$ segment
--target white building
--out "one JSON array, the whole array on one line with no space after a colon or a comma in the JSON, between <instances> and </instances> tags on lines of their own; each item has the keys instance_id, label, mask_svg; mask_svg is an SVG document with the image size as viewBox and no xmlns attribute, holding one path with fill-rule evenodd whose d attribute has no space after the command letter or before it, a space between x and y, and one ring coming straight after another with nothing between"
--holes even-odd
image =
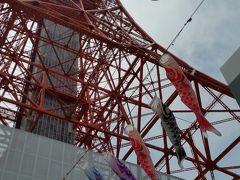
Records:
<instances>
[{"instance_id":1,"label":"white building","mask_svg":"<svg viewBox=\"0 0 240 180\"><path fill-rule=\"evenodd\" d=\"M0 180L62 180L73 166L86 151L70 144L59 141L35 134L26 132L26 131L15 129L0 125ZM102 174L106 180L117 180L119 179L104 160L101 154L89 151L84 158L86 160L96 167ZM65 179L66 180L86 180L88 179L81 168L81 161ZM138 166L134 164L125 162L125 163L138 180L149 180L144 171ZM179 180L181 179L158 172L159 176L159 180Z\"/></svg>"},{"instance_id":2,"label":"white building","mask_svg":"<svg viewBox=\"0 0 240 180\"><path fill-rule=\"evenodd\" d=\"M238 48L235 52L224 64L221 68L222 73L225 79L229 86L229 87L237 101L240 107L240 48Z\"/></svg>"}]
</instances>

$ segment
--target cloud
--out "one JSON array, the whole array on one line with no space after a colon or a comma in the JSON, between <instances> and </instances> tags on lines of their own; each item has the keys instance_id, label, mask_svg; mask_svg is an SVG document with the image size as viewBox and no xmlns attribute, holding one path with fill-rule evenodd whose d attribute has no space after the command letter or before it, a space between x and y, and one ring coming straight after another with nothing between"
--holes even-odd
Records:
<instances>
[{"instance_id":1,"label":"cloud","mask_svg":"<svg viewBox=\"0 0 240 180\"><path fill-rule=\"evenodd\" d=\"M239 12L240 5L240 1L232 0L227 1L223 0L212 0L210 1L205 1L194 16L192 22L188 24L180 36L175 43L175 45L170 48L170 51L201 71L214 77L219 80L224 81L221 73L219 69L223 64L240 45L240 27L239 23L240 11ZM149 0L123 0L121 1L127 10L138 24L155 40L162 46L167 47L177 33L193 12L200 2L188 0L170 0L151 1Z\"/></svg>"},{"instance_id":2,"label":"cloud","mask_svg":"<svg viewBox=\"0 0 240 180\"><path fill-rule=\"evenodd\" d=\"M188 24L170 50L172 52L179 57L198 70L220 81L226 83L220 71L220 68L240 45L240 1L236 0L206 0L194 16L192 21ZM157 1L145 0L121 0L121 1L127 10L138 24L156 41L161 45L166 48L183 25L186 22L201 0L196 1L188 0L161 0ZM237 135L238 123L231 122L215 126L223 132L223 137L217 137L209 133L211 144L211 150L215 156L234 140ZM207 117L213 121L223 119L229 117L230 115L226 113L209 113ZM193 172L181 173L181 177L190 178ZM201 141L199 134L193 137L197 145ZM239 107L232 101L226 100L227 105L235 104L235 110ZM230 155L232 157L236 157L240 147ZM217 173L217 177L224 177L222 173ZM234 163L234 160L230 163L222 161L221 163L228 164ZM210 101L213 99L203 100L204 101ZM198 145L200 149L204 146ZM230 130L235 128L235 132Z\"/></svg>"}]
</instances>

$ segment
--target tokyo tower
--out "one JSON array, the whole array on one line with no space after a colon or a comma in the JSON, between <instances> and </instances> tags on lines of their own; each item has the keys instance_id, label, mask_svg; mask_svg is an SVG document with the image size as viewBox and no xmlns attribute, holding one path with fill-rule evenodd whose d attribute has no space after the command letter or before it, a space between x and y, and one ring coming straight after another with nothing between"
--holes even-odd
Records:
<instances>
[{"instance_id":1,"label":"tokyo tower","mask_svg":"<svg viewBox=\"0 0 240 180\"><path fill-rule=\"evenodd\" d=\"M239 179L240 164L229 162L225 163L225 159L231 157L232 152L239 148L240 136L230 137L224 132L231 127L239 127L240 117L240 110L229 88L224 84L197 70L183 60L170 53L177 62L192 85L199 101L201 110L210 123L222 132L223 137L218 137L208 132L208 138L203 137L194 114L181 101L175 88L166 76L165 69L157 62L167 50L152 39L134 20L123 6L119 0L0 0L0 124L11 127L21 129L98 152L111 151L117 158L136 163L137 160L129 142L129 138L124 132L124 128L129 124L133 125L139 132L150 151L156 170L177 176L184 174L192 173L196 179L214 178L215 173L222 173L226 178ZM165 105L169 106L176 117L180 126L183 145L186 149L187 156L184 162L184 169L179 169L174 149L161 125L161 118L150 109L149 104L155 95L161 98Z\"/></svg>"}]
</instances>

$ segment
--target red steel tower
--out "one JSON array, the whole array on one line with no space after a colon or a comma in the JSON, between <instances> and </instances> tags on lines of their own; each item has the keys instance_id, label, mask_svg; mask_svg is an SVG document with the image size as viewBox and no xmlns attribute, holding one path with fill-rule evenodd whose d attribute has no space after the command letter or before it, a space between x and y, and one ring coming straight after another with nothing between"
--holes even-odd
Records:
<instances>
[{"instance_id":1,"label":"red steel tower","mask_svg":"<svg viewBox=\"0 0 240 180\"><path fill-rule=\"evenodd\" d=\"M204 138L200 131L194 115L180 100L175 89L166 77L164 68L160 67L158 60L166 50L152 39L144 30L140 28L126 11L119 0L1 0L0 9L0 105L0 123L7 126L24 129L31 132L38 133L36 129L44 123L50 123L48 131L56 134L39 134L65 141L57 136L64 132L71 139L74 132L74 145L88 149L92 149L99 152L110 151L118 158L136 163L136 158L126 136L123 131L127 124L132 124L137 128L149 149L157 170L178 176L182 173L191 173L192 178L203 179L208 176L214 179L215 173L222 173L223 177L240 179L239 171L240 165L224 159L231 157L231 153L239 147L240 138L239 134L228 137L226 129L239 130L239 115L240 111L232 94L227 86L198 71L177 57L173 55L192 84L199 100L202 112L211 123L222 132L223 137L217 137L209 132L209 139ZM185 169L179 169L173 148L161 126L159 117L150 109L149 104L154 95L161 97L164 103L169 106L175 115L182 131L182 139L187 152L187 157L184 163ZM49 122L58 122L58 129L55 124Z\"/></svg>"}]
</instances>

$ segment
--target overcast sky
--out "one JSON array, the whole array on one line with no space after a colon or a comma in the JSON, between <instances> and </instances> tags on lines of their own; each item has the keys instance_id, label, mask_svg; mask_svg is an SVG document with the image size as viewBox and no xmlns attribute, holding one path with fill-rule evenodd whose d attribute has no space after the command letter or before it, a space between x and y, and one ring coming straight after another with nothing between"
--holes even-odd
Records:
<instances>
[{"instance_id":1,"label":"overcast sky","mask_svg":"<svg viewBox=\"0 0 240 180\"><path fill-rule=\"evenodd\" d=\"M198 11L194 16L192 22L188 24L174 45L170 49L174 54L183 59L195 68L224 82L225 82L219 69L240 45L240 0L205 0L204 2ZM135 20L153 39L166 48L180 29L190 16L201 1L202 0L160 0L156 1L146 0L121 0L122 3Z\"/></svg>"},{"instance_id":2,"label":"overcast sky","mask_svg":"<svg viewBox=\"0 0 240 180\"><path fill-rule=\"evenodd\" d=\"M219 69L240 46L240 0L205 0L201 7L194 16L192 22L189 23L175 43L170 49L172 53L179 57L198 70L222 82L226 83ZM121 0L121 1L127 10L137 23L159 44L166 48L190 16L201 1L202 0L160 0L156 1L146 0ZM221 151L221 145L227 142L232 142L235 138L239 136L239 123L235 126L231 124L226 124L228 127L218 127L222 132L223 130L224 137L218 139L214 136L210 136L210 142L216 143L213 154L216 151ZM228 165L235 161L235 163L239 165L240 160L239 153L240 147L233 150L227 158L222 163ZM216 174L216 179L225 177L222 173ZM188 172L181 177L191 177L191 172ZM237 129L231 131L232 127ZM239 108L237 105L235 108ZM229 131L225 129L230 129Z\"/></svg>"}]
</instances>

